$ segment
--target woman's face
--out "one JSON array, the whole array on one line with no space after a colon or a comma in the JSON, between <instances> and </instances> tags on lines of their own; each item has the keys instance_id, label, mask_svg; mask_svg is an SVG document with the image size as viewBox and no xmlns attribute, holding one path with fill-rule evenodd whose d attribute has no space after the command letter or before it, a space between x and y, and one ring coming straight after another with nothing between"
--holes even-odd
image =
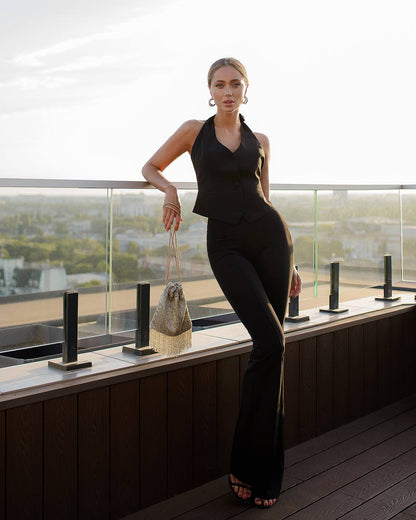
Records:
<instances>
[{"instance_id":1,"label":"woman's face","mask_svg":"<svg viewBox=\"0 0 416 520\"><path fill-rule=\"evenodd\" d=\"M247 86L242 76L233 66L223 66L216 71L213 76L210 87L210 91L211 95L214 100L218 110L229 112L232 112L239 109L239 107L243 101L245 94L246 96Z\"/></svg>"}]
</instances>

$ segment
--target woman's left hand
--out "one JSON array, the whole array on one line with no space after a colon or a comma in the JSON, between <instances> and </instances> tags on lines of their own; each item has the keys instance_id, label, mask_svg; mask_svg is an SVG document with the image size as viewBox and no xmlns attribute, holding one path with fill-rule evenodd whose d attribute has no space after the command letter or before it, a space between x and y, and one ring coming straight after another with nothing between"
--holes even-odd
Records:
<instances>
[{"instance_id":1,"label":"woman's left hand","mask_svg":"<svg viewBox=\"0 0 416 520\"><path fill-rule=\"evenodd\" d=\"M297 297L300 293L302 288L302 282L299 274L297 270L293 266L293 271L292 275L290 291L289 296L293 298Z\"/></svg>"}]
</instances>

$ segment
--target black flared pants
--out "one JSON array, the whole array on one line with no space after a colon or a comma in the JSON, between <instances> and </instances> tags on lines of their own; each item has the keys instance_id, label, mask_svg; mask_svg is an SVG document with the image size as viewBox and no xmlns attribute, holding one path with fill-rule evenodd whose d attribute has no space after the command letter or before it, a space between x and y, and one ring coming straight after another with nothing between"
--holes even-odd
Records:
<instances>
[{"instance_id":1,"label":"black flared pants","mask_svg":"<svg viewBox=\"0 0 416 520\"><path fill-rule=\"evenodd\" d=\"M242 400L233 440L230 472L240 480L251 485L254 496L265 498L274 498L280 495L284 465L284 446L283 439L284 417L283 381L284 341L283 324L286 311L293 261L293 248L290 234L286 224L278 212L272 210L250 223L243 218L236 225L208 218L207 239L208 255L213 272L223 292L253 340L253 348L244 375L242 389Z\"/></svg>"}]
</instances>

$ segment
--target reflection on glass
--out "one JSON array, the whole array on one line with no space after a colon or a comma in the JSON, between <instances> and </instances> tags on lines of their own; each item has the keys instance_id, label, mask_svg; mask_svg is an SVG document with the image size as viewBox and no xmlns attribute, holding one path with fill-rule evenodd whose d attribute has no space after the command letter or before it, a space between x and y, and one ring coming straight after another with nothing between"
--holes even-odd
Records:
<instances>
[{"instance_id":1,"label":"reflection on glass","mask_svg":"<svg viewBox=\"0 0 416 520\"><path fill-rule=\"evenodd\" d=\"M403 280L416 281L416 190L409 190L402 190L402 227L403 261Z\"/></svg>"},{"instance_id":2,"label":"reflection on glass","mask_svg":"<svg viewBox=\"0 0 416 520\"><path fill-rule=\"evenodd\" d=\"M294 261L297 266L302 279L301 308L309 308L315 306L314 295L314 193L311 191L303 191L273 190L271 192L270 199L273 205L282 215L288 224L292 238L294 250Z\"/></svg>"},{"instance_id":3,"label":"reflection on glass","mask_svg":"<svg viewBox=\"0 0 416 520\"><path fill-rule=\"evenodd\" d=\"M1 188L0 196L0 367L36 358L40 355L29 349L17 359L7 358L4 352L26 347L49 344L50 350L43 351L43 356L54 354L53 348L62 341L62 296L64 291L73 289L79 291L79 349L132 341L136 325L136 288L138 282L151 282L151 317L165 284L168 235L162 224L163 193L153 189L134 190L110 189L59 189ZM383 284L383 256L387 253L393 256L393 283L408 280L416 280L416 190L403 190L401 195L396 191L303 191L282 189L271 191L271 201L288 223L294 244L294 257L303 281L300 310L326 305L328 297L330 261L340 261L340 300L344 301L376 294L375 287ZM178 237L182 280L192 320L201 320L233 312L213 276L206 253L206 219L192 212L196 195L196 190L182 190L180 194L183 220ZM176 279L175 265L169 278Z\"/></svg>"},{"instance_id":4,"label":"reflection on glass","mask_svg":"<svg viewBox=\"0 0 416 520\"><path fill-rule=\"evenodd\" d=\"M151 311L155 308L165 284L166 265L169 237L163 226L162 219L163 194L155 190L147 190L128 192L118 190L113 192L113 262L111 306L111 327L114 332L122 330L124 317L130 316L135 320L135 292L137 282L151 282ZM192 212L197 191L191 191L180 191L183 218L178 235L181 275L190 313L193 319L231 312L230 307L213 276L206 253L206 219ZM176 267L171 264L170 279L177 279Z\"/></svg>"},{"instance_id":5,"label":"reflection on glass","mask_svg":"<svg viewBox=\"0 0 416 520\"><path fill-rule=\"evenodd\" d=\"M88 196L88 190L69 190L44 189L40 190L3 188L0 192L0 325L1 331L0 350L5 351L13 347L56 343L62 340L62 296L64 291L74 289L79 291L79 339L105 332L106 323L98 318L106 314L106 294L107 190L95 191L95 196Z\"/></svg>"},{"instance_id":6,"label":"reflection on glass","mask_svg":"<svg viewBox=\"0 0 416 520\"><path fill-rule=\"evenodd\" d=\"M385 254L392 254L393 280L400 280L401 251L400 244L400 210L399 193L395 191L322 191L318 193L318 238L317 251L319 286L326 291L329 280L330 263L336 261L340 263L340 274L341 296L345 301L374 293L374 287L382 285L384 281L383 268Z\"/></svg>"}]
</instances>

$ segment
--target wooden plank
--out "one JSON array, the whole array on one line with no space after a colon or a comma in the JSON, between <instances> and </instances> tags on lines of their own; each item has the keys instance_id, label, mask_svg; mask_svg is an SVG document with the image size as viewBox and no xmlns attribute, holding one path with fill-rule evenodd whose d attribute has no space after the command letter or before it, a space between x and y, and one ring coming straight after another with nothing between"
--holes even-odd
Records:
<instances>
[{"instance_id":1,"label":"wooden plank","mask_svg":"<svg viewBox=\"0 0 416 520\"><path fill-rule=\"evenodd\" d=\"M106 372L94 373L73 378L39 387L29 387L20 391L0 395L0 409L8 409L14 407L72 394L78 392L95 388L100 388L104 385L114 384L182 368L212 361L247 352L251 349L250 341L243 343L216 348L210 351L197 352L171 360L162 359L158 360L153 359L143 360L136 364L122 369L118 368ZM296 341L310 337L315 337L335 330L341 331L357 323L364 323L376 320L383 320L391 316L411 312L411 308L407 306L395 306L387 309L374 311L348 318L343 316L341 320L331 321L326 325L321 324L317 326L286 333L288 342ZM25 372L27 371L27 365L19 367ZM20 368L13 367L17 375ZM35 378L37 384L39 379Z\"/></svg>"},{"instance_id":2,"label":"wooden plank","mask_svg":"<svg viewBox=\"0 0 416 520\"><path fill-rule=\"evenodd\" d=\"M363 325L358 325L349 329L349 420L353 420L363 415L363 395L364 391L363 370Z\"/></svg>"},{"instance_id":3,"label":"wooden plank","mask_svg":"<svg viewBox=\"0 0 416 520\"><path fill-rule=\"evenodd\" d=\"M310 505L295 513L290 516L290 520L309 520L313 519L326 520L333 520L340 517L344 518L343 515L361 504L362 503L358 500L338 492L334 492L328 496L316 501L312 500Z\"/></svg>"},{"instance_id":4,"label":"wooden plank","mask_svg":"<svg viewBox=\"0 0 416 520\"><path fill-rule=\"evenodd\" d=\"M5 520L5 484L5 430L5 412L0 410L0 520Z\"/></svg>"},{"instance_id":5,"label":"wooden plank","mask_svg":"<svg viewBox=\"0 0 416 520\"><path fill-rule=\"evenodd\" d=\"M78 412L79 486L78 490L79 498L79 519L89 520L109 517L110 478L109 473L110 468L109 451L109 387L102 388L80 393L78 397Z\"/></svg>"},{"instance_id":6,"label":"wooden plank","mask_svg":"<svg viewBox=\"0 0 416 520\"><path fill-rule=\"evenodd\" d=\"M401 482L391 487L385 492L366 502L349 513L343 516L343 520L360 520L372 518L377 518L377 520L389 520L399 513L404 511L407 507L415 503L416 499L416 474L413 474Z\"/></svg>"},{"instance_id":7,"label":"wooden plank","mask_svg":"<svg viewBox=\"0 0 416 520\"><path fill-rule=\"evenodd\" d=\"M44 405L43 463L44 467L44 518L53 520L57 518L61 520L77 518L78 506L77 429L77 397L73 395L46 401Z\"/></svg>"},{"instance_id":8,"label":"wooden plank","mask_svg":"<svg viewBox=\"0 0 416 520\"><path fill-rule=\"evenodd\" d=\"M236 423L238 418L240 393L239 378L239 358L236 356L229 358L217 361L217 453L216 476L220 477L230 472L230 457Z\"/></svg>"},{"instance_id":9,"label":"wooden plank","mask_svg":"<svg viewBox=\"0 0 416 520\"><path fill-rule=\"evenodd\" d=\"M43 515L42 506L42 498L43 494L42 485L43 480L42 467L42 402L7 410L6 420L6 519L41 519Z\"/></svg>"},{"instance_id":10,"label":"wooden plank","mask_svg":"<svg viewBox=\"0 0 416 520\"><path fill-rule=\"evenodd\" d=\"M363 432L350 438L327 449L325 451L319 452L293 465L287 469L289 476L303 481L346 461L351 458L396 435L415 425L415 417L414 410L410 410Z\"/></svg>"},{"instance_id":11,"label":"wooden plank","mask_svg":"<svg viewBox=\"0 0 416 520\"><path fill-rule=\"evenodd\" d=\"M284 395L285 425L285 447L290 448L298 444L299 440L299 342L294 342L286 345L285 353L284 374Z\"/></svg>"},{"instance_id":12,"label":"wooden plank","mask_svg":"<svg viewBox=\"0 0 416 520\"><path fill-rule=\"evenodd\" d=\"M415 520L416 518L416 514L407 514L405 510L397 515L393 516L394 520Z\"/></svg>"},{"instance_id":13,"label":"wooden plank","mask_svg":"<svg viewBox=\"0 0 416 520\"><path fill-rule=\"evenodd\" d=\"M225 476L181 494L173 496L167 500L149 507L135 515L132 515L122 520L182 520L188 518L192 520L208 518L210 520L218 520L221 518L220 503L226 511L228 505L228 512L236 512L235 506L237 505L237 511L241 511L247 508L240 504L232 497L227 485L227 478ZM220 512L219 517L214 513L218 511Z\"/></svg>"},{"instance_id":14,"label":"wooden plank","mask_svg":"<svg viewBox=\"0 0 416 520\"><path fill-rule=\"evenodd\" d=\"M392 486L408 477L416 472L416 447L389 462L384 464L354 481L341 489L343 493L354 497L363 502L367 501L384 492ZM404 435L407 439L409 443L408 435ZM373 453L377 450L371 450ZM415 431L412 432L415 436Z\"/></svg>"},{"instance_id":15,"label":"wooden plank","mask_svg":"<svg viewBox=\"0 0 416 520\"><path fill-rule=\"evenodd\" d=\"M192 487L192 379L192 368L190 367L168 373L168 449L167 453L168 461L168 497L184 492Z\"/></svg>"},{"instance_id":16,"label":"wooden plank","mask_svg":"<svg viewBox=\"0 0 416 520\"><path fill-rule=\"evenodd\" d=\"M404 336L405 351L404 355L406 366L405 376L406 380L406 395L410 395L411 393L416 392L416 321L416 308L411 312L405 313Z\"/></svg>"},{"instance_id":17,"label":"wooden plank","mask_svg":"<svg viewBox=\"0 0 416 520\"><path fill-rule=\"evenodd\" d=\"M302 442L316 435L316 345L316 338L310 338L300 342L300 376L299 399L299 441Z\"/></svg>"},{"instance_id":18,"label":"wooden plank","mask_svg":"<svg viewBox=\"0 0 416 520\"><path fill-rule=\"evenodd\" d=\"M415 341L416 335L416 307L413 311L413 316L411 322L412 325L411 330L412 331L409 335L409 343L412 355L411 360L411 365L413 368L411 375L412 391L416 393L416 339ZM410 330L410 326L409 328L408 330Z\"/></svg>"},{"instance_id":19,"label":"wooden plank","mask_svg":"<svg viewBox=\"0 0 416 520\"><path fill-rule=\"evenodd\" d=\"M378 349L378 363L379 385L379 405L384 406L388 404L392 401L391 396L391 365L390 342L390 319L385 319L377 321L377 335L378 339L377 343Z\"/></svg>"},{"instance_id":20,"label":"wooden plank","mask_svg":"<svg viewBox=\"0 0 416 520\"><path fill-rule=\"evenodd\" d=\"M308 479L296 487L302 495L313 497L318 500L334 492L339 491L362 502L381 492L415 472L414 466L408 460L416 454L416 448L411 449L415 444L414 439L416 427L402 433L358 454L339 464Z\"/></svg>"},{"instance_id":21,"label":"wooden plank","mask_svg":"<svg viewBox=\"0 0 416 520\"><path fill-rule=\"evenodd\" d=\"M377 322L373 321L363 325L363 378L364 382L363 395L363 405L364 413L367 414L378 408L378 361L377 338Z\"/></svg>"},{"instance_id":22,"label":"wooden plank","mask_svg":"<svg viewBox=\"0 0 416 520\"><path fill-rule=\"evenodd\" d=\"M111 509L111 519L118 519L138 510L139 506L139 386L138 381L132 381L110 386L110 438L111 442L110 451L111 473L110 477Z\"/></svg>"},{"instance_id":23,"label":"wooden plank","mask_svg":"<svg viewBox=\"0 0 416 520\"><path fill-rule=\"evenodd\" d=\"M141 464L140 487L140 507L143 508L167 498L167 374L161 374L140 380L140 458Z\"/></svg>"},{"instance_id":24,"label":"wooden plank","mask_svg":"<svg viewBox=\"0 0 416 520\"><path fill-rule=\"evenodd\" d=\"M412 519L416 518L416 503L415 503L404 510L402 514L407 515L407 519L413 518ZM397 518L399 518L398 516Z\"/></svg>"},{"instance_id":25,"label":"wooden plank","mask_svg":"<svg viewBox=\"0 0 416 520\"><path fill-rule=\"evenodd\" d=\"M287 468L301 461L310 457L311 455L319 453L347 440L351 437L362 433L393 418L397 417L401 414L413 410L416 406L416 396L410 396L397 402L354 421L345 424L322 435L309 440L286 451L285 456L285 466Z\"/></svg>"},{"instance_id":26,"label":"wooden plank","mask_svg":"<svg viewBox=\"0 0 416 520\"><path fill-rule=\"evenodd\" d=\"M348 376L349 372L348 341L348 329L344 329L339 331L334 331L333 339L334 351L334 386L333 393L334 391L333 403L334 407L333 412L333 426L336 427L344 424L348 422L349 404L349 381Z\"/></svg>"},{"instance_id":27,"label":"wooden plank","mask_svg":"<svg viewBox=\"0 0 416 520\"><path fill-rule=\"evenodd\" d=\"M416 393L416 339L415 341L416 335L416 308L414 308L413 313L413 317L411 321L412 325L411 330L413 331L410 335L410 346L412 355L411 362L413 369L411 376L412 386L412 391Z\"/></svg>"},{"instance_id":28,"label":"wooden plank","mask_svg":"<svg viewBox=\"0 0 416 520\"><path fill-rule=\"evenodd\" d=\"M403 346L404 336L403 332L404 324L404 315L400 315L398 316L393 316L390 321L390 335L391 357L391 368L392 390L392 400L396 400L404 396L405 373L404 344Z\"/></svg>"},{"instance_id":29,"label":"wooden plank","mask_svg":"<svg viewBox=\"0 0 416 520\"><path fill-rule=\"evenodd\" d=\"M240 503L232 497L230 492L227 492L227 494L223 494L208 502L206 501L200 502L199 507L190 508L179 516L175 516L173 520L227 520L232 518L235 520L242 520L246 518L247 506ZM166 517L155 516L151 519L146 517L146 520L160 520ZM223 487L225 490L225 485Z\"/></svg>"},{"instance_id":30,"label":"wooden plank","mask_svg":"<svg viewBox=\"0 0 416 520\"><path fill-rule=\"evenodd\" d=\"M414 400L404 399L398 403L358 420L345 439L353 447L358 431L368 435L367 441L370 448L366 450L362 438L357 440L363 450L338 465L336 460L334 466L328 471L314 476L303 482L299 479L293 479L286 471L284 479L284 490L279 499L278 505L266 513L274 519L287 517L291 514L296 515L303 511L314 514L307 516L308 520L321 517L331 519L340 515L331 516L327 511L334 511L337 502L349 501L353 507L343 509L344 513L362 503L359 499L345 494L343 486L349 485L370 471L391 464L391 468L396 464L399 469L399 462L395 463L398 456L403 457L403 462L413 457L412 447L416 438L416 426L408 428L409 424L415 423L414 411L408 412L406 421L402 421L396 431L403 430L395 436L395 429L383 426L383 431L377 429L372 432L365 432L378 418L393 425L397 422L399 412L408 411ZM142 515L148 520L157 520L161 518L183 520L208 519L224 520L228 518L254 519L263 514L254 508L246 508L233 499L226 484L226 477L208 483L217 487L213 494L206 491L208 484L148 508ZM328 436L330 445L333 441L333 431L320 436L323 440ZM292 452L313 442L309 441L292 449ZM346 431L349 424L338 429ZM402 472L398 478L407 474ZM322 440L322 447L327 444ZM381 433L386 437L383 441ZM326 501L333 501L332 505Z\"/></svg>"},{"instance_id":31,"label":"wooden plank","mask_svg":"<svg viewBox=\"0 0 416 520\"><path fill-rule=\"evenodd\" d=\"M211 362L194 367L193 374L193 486L194 487L214 479L216 474L216 443L217 431L216 427L217 405L216 399L217 391L216 362Z\"/></svg>"},{"instance_id":32,"label":"wooden plank","mask_svg":"<svg viewBox=\"0 0 416 520\"><path fill-rule=\"evenodd\" d=\"M317 435L321 434L331 429L333 422L333 334L326 334L317 337Z\"/></svg>"}]
</instances>

